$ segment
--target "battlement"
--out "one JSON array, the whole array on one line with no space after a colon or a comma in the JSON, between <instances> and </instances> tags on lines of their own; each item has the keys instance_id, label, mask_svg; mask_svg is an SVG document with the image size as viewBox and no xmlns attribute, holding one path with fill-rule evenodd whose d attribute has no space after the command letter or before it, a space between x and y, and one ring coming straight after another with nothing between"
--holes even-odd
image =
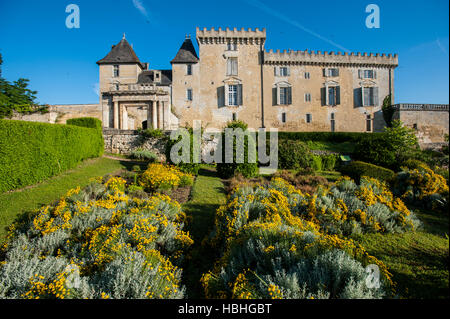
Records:
<instances>
[{"instance_id":1,"label":"battlement","mask_svg":"<svg viewBox=\"0 0 450 319\"><path fill-rule=\"evenodd\" d=\"M269 64L306 64L329 65L362 65L373 66L394 67L398 66L398 55L365 53L357 52L357 53L317 51L309 51L307 50L301 51L283 50L285 51L276 50L276 51L271 50L265 51L264 58L264 63Z\"/></svg>"},{"instance_id":2,"label":"battlement","mask_svg":"<svg viewBox=\"0 0 450 319\"><path fill-rule=\"evenodd\" d=\"M261 30L256 27L253 31L250 27L249 29L242 28L239 30L236 28L231 29L229 28L223 29L219 27L216 31L213 27L209 30L206 28L201 29L197 27L196 30L196 36L199 43L224 43L231 39L238 40L241 42L259 43L260 41L264 42L266 38L266 29L264 28Z\"/></svg>"}]
</instances>

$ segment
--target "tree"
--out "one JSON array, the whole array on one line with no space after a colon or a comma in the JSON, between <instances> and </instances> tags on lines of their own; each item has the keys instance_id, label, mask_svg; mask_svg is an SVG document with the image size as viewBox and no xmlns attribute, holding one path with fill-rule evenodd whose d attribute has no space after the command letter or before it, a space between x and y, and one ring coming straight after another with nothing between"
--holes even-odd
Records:
<instances>
[{"instance_id":1,"label":"tree","mask_svg":"<svg viewBox=\"0 0 450 319\"><path fill-rule=\"evenodd\" d=\"M394 106L393 108L392 103L391 94L390 94L386 96L383 101L382 108L383 117L386 123L387 127L392 127L392 121L393 115L395 111Z\"/></svg>"},{"instance_id":2,"label":"tree","mask_svg":"<svg viewBox=\"0 0 450 319\"><path fill-rule=\"evenodd\" d=\"M0 118L9 117L13 115L13 110L20 112L29 112L37 109L35 101L36 97L37 91L30 90L28 87L29 83L29 79L20 78L12 83L1 77L1 69L0 72ZM0 67L3 62L1 54L0 55Z\"/></svg>"}]
</instances>

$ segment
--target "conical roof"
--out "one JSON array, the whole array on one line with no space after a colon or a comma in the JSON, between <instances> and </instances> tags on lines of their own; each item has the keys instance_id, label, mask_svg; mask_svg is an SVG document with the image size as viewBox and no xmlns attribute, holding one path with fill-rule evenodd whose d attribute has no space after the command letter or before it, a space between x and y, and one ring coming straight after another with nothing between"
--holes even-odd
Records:
<instances>
[{"instance_id":1,"label":"conical roof","mask_svg":"<svg viewBox=\"0 0 450 319\"><path fill-rule=\"evenodd\" d=\"M118 44L113 46L110 52L102 59L96 62L98 64L121 63L137 63L143 66L135 53L133 49L124 36Z\"/></svg>"},{"instance_id":2,"label":"conical roof","mask_svg":"<svg viewBox=\"0 0 450 319\"><path fill-rule=\"evenodd\" d=\"M193 44L190 38L186 38L184 41L175 57L171 62L172 63L197 63L199 59L196 52Z\"/></svg>"}]
</instances>

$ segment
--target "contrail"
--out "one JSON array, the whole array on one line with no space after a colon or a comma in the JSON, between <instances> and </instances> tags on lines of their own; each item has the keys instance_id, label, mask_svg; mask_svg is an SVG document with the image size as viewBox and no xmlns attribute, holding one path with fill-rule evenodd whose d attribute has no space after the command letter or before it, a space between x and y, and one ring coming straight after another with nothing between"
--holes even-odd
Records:
<instances>
[{"instance_id":1,"label":"contrail","mask_svg":"<svg viewBox=\"0 0 450 319\"><path fill-rule=\"evenodd\" d=\"M351 52L348 49L336 43L305 27L299 23L280 13L276 11L257 0L244 0L249 4L254 6L268 14L273 16L302 30L303 31L308 33L342 50L346 52Z\"/></svg>"},{"instance_id":2,"label":"contrail","mask_svg":"<svg viewBox=\"0 0 450 319\"><path fill-rule=\"evenodd\" d=\"M141 0L132 0L134 7L143 15L148 19L149 19L149 17L147 11L143 5Z\"/></svg>"}]
</instances>

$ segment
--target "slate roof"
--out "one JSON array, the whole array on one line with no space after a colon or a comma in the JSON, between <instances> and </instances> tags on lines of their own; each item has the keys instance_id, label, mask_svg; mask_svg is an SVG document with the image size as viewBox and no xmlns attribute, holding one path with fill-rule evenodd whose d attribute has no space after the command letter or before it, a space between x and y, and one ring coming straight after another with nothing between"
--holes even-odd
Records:
<instances>
[{"instance_id":1,"label":"slate roof","mask_svg":"<svg viewBox=\"0 0 450 319\"><path fill-rule=\"evenodd\" d=\"M139 63L144 69L144 65L140 61L131 46L124 37L118 44L113 46L110 52L102 59L96 62L98 64L121 63Z\"/></svg>"},{"instance_id":2,"label":"slate roof","mask_svg":"<svg viewBox=\"0 0 450 319\"><path fill-rule=\"evenodd\" d=\"M143 71L139 74L137 83L139 84L146 83L153 84L154 82L154 71L152 70L147 70ZM167 86L171 84L172 82L172 70L159 70L161 73L161 81L155 83L156 85Z\"/></svg>"},{"instance_id":3,"label":"slate roof","mask_svg":"<svg viewBox=\"0 0 450 319\"><path fill-rule=\"evenodd\" d=\"M199 60L193 44L190 38L186 38L183 43L175 57L171 62L172 63L197 63Z\"/></svg>"}]
</instances>

